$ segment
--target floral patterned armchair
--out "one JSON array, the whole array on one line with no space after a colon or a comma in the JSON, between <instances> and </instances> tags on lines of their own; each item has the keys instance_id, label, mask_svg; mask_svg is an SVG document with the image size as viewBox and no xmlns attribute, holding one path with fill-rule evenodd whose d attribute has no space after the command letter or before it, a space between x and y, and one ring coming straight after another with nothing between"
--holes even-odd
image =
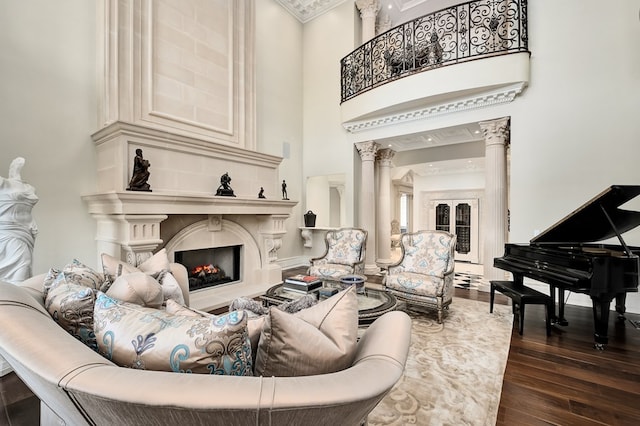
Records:
<instances>
[{"instance_id":1,"label":"floral patterned armchair","mask_svg":"<svg viewBox=\"0 0 640 426\"><path fill-rule=\"evenodd\" d=\"M456 236L445 231L420 231L413 233L406 233L402 235L400 242L402 256L398 263L393 264L388 267L388 272L384 279L385 290L409 304L414 304L437 309L438 322L442 323L444 309L448 309L453 297L454 287L454 257L456 241Z\"/></svg>"},{"instance_id":2,"label":"floral patterned armchair","mask_svg":"<svg viewBox=\"0 0 640 426\"><path fill-rule=\"evenodd\" d=\"M366 245L368 233L367 231L359 228L342 228L334 230L329 230L325 236L326 250L322 256L310 259L311 264L307 274L333 279L337 279L343 275L352 274L364 274L364 265Z\"/></svg>"}]
</instances>

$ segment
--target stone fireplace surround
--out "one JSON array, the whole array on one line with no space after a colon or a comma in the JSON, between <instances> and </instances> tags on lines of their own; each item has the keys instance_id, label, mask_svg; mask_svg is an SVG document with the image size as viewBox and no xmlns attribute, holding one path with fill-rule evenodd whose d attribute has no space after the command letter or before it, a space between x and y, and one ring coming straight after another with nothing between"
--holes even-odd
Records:
<instances>
[{"instance_id":1,"label":"stone fireplace surround","mask_svg":"<svg viewBox=\"0 0 640 426\"><path fill-rule=\"evenodd\" d=\"M209 142L203 143L202 139L128 123L117 122L93 134L98 157L98 193L83 196L89 212L97 222L97 254L106 253L135 265L142 262L164 247L172 261L174 251L235 245L242 245L242 263L239 282L193 291L190 296L192 307L203 310L210 310L225 306L236 297L254 297L264 293L268 288L282 281L282 268L277 263L277 252L282 243L282 237L286 232L285 223L297 201L270 199L280 195L278 169L281 158L249 150ZM149 181L152 192L126 191L135 152L140 147L151 164ZM230 174L236 197L214 196L221 175L226 172ZM268 198L262 200L256 195L262 185Z\"/></svg>"},{"instance_id":2,"label":"stone fireplace surround","mask_svg":"<svg viewBox=\"0 0 640 426\"><path fill-rule=\"evenodd\" d=\"M268 287L281 281L281 268L275 261L285 233L285 223L297 201L280 200L280 177L277 170L283 158L257 152L255 96L254 3L241 1L205 2L193 0L167 1L129 1L105 0L97 8L97 39L98 113L100 128L91 136L95 145L97 185L96 192L82 197L97 224L97 254L106 253L137 265L165 246L171 257L179 247L206 248L232 244L242 244L241 282L195 291L190 296L192 306L205 311L222 307L238 296L253 297L265 292ZM142 149L144 158L150 162L150 192L127 191L136 149ZM214 196L224 173L229 173L235 197ZM258 199L259 188L264 188L265 199Z\"/></svg>"}]
</instances>

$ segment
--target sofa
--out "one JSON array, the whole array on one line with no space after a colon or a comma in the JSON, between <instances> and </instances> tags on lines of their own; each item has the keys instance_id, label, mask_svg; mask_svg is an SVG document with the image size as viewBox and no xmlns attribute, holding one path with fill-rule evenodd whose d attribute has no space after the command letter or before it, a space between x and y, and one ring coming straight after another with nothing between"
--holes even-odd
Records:
<instances>
[{"instance_id":1,"label":"sofa","mask_svg":"<svg viewBox=\"0 0 640 426\"><path fill-rule=\"evenodd\" d=\"M409 350L411 321L405 313L396 310L381 316L363 332L358 340L353 361L348 367L332 373L292 377L210 375L133 369L118 366L74 337L58 325L44 307L43 289L44 273L16 285L0 281L0 353L22 380L41 401L41 425L110 425L114 424L133 425L171 424L192 425L365 425L367 416L390 390L402 375ZM189 300L186 271L180 264L172 264L171 269L180 285L187 305Z\"/></svg>"}]
</instances>

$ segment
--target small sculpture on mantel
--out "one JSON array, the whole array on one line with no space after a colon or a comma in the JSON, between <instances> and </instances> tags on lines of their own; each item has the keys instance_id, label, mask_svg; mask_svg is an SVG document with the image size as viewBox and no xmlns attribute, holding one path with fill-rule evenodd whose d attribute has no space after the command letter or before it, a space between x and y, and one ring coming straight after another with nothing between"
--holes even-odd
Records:
<instances>
[{"instance_id":1,"label":"small sculpture on mantel","mask_svg":"<svg viewBox=\"0 0 640 426\"><path fill-rule=\"evenodd\" d=\"M219 196L231 196L235 197L233 189L230 186L231 178L228 173L228 171L221 176L220 181L220 185L217 190L216 195Z\"/></svg>"},{"instance_id":2,"label":"small sculpture on mantel","mask_svg":"<svg viewBox=\"0 0 640 426\"><path fill-rule=\"evenodd\" d=\"M132 175L131 179L128 186L127 190L134 191L144 191L151 192L150 185L148 184L148 180L150 176L150 172L148 170L150 166L149 161L143 158L143 154L142 149L138 148L136 151L136 155L134 159L134 163Z\"/></svg>"},{"instance_id":3,"label":"small sculpture on mantel","mask_svg":"<svg viewBox=\"0 0 640 426\"><path fill-rule=\"evenodd\" d=\"M258 198L263 199L267 198L264 195L264 189L265 188L261 187L259 192L258 194Z\"/></svg>"},{"instance_id":4,"label":"small sculpture on mantel","mask_svg":"<svg viewBox=\"0 0 640 426\"><path fill-rule=\"evenodd\" d=\"M285 180L283 180L282 183L282 199L285 200L289 200L287 192L287 185Z\"/></svg>"}]
</instances>

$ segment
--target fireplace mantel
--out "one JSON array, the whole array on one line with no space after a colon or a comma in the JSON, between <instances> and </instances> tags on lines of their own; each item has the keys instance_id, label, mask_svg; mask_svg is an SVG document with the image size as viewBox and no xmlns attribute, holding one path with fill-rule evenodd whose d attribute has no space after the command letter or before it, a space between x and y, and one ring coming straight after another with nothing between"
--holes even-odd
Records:
<instances>
[{"instance_id":1,"label":"fireplace mantel","mask_svg":"<svg viewBox=\"0 0 640 426\"><path fill-rule=\"evenodd\" d=\"M252 297L265 291L268 287L281 281L281 269L277 264L277 252L282 244L282 237L286 232L285 222L297 201L260 199L194 194L179 194L127 191L112 191L82 196L87 205L89 213L95 218L97 225L96 237L99 257L103 252L122 259L133 265L137 265L147 259L165 243L161 237L161 223L171 216L182 215L207 215L206 225L191 231L207 241L209 233L221 234L217 239L234 238L244 245L245 259L242 286L222 286L192 294L192 305L199 309L212 309L222 306L237 297Z\"/></svg>"},{"instance_id":2,"label":"fireplace mantel","mask_svg":"<svg viewBox=\"0 0 640 426\"><path fill-rule=\"evenodd\" d=\"M96 219L99 254L104 253L127 260L131 264L136 265L151 257L153 253L163 242L160 236L160 224L171 215L208 215L211 223L221 223L223 218L232 217L243 226L255 229L251 232L255 241L260 242L262 257L268 263L275 261L274 247L279 248L281 244L281 237L287 232L283 222L290 216L291 209L296 205L298 201L284 200L252 199L247 198L214 196L128 191L112 191L110 192L86 195L81 198L87 203L89 213Z\"/></svg>"},{"instance_id":3,"label":"fireplace mantel","mask_svg":"<svg viewBox=\"0 0 640 426\"><path fill-rule=\"evenodd\" d=\"M238 197L231 197L195 194L176 194L149 192L127 191L112 191L110 192L88 195L82 197L87 204L89 213L93 215L124 215L141 214L145 215L168 214L241 214L264 215L289 215L292 209L298 201L284 200L254 199Z\"/></svg>"}]
</instances>

